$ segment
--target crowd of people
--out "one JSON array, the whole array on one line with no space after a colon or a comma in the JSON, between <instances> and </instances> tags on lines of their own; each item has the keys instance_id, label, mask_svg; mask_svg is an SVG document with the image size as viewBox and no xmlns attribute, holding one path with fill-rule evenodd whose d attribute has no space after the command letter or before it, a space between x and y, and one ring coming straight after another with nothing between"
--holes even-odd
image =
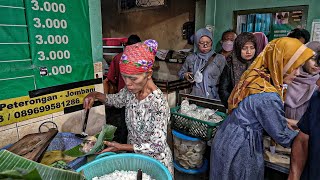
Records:
<instances>
[{"instance_id":1,"label":"crowd of people","mask_svg":"<svg viewBox=\"0 0 320 180\"><path fill-rule=\"evenodd\" d=\"M216 133L211 147L210 164L210 179L264 179L264 156L263 136L266 132L275 142L285 147L292 147L291 164L289 179L298 179L302 177L309 179L320 179L320 166L316 165L320 159L319 153L320 127L319 118L320 106L319 88L320 58L320 42L309 42L311 36L305 29L295 29L286 37L275 39L269 42L266 36L260 32L253 33L245 32L238 34L230 29L223 33L220 42L222 49L218 51L214 51L212 32L203 27L194 34L195 51L187 57L178 75L182 79L189 81L192 85L191 94L210 99L218 99L228 110L228 115ZM167 128L170 118L170 112L167 100L161 91L154 83L152 79L152 70L158 45L155 40L149 40L142 42L135 36L130 36L134 41L125 47L124 52L115 57L106 80L118 85L118 94L105 94L97 92L90 93L84 100L84 109L90 109L96 99L108 105L123 109L123 119L128 130L128 139L120 142L105 142L107 148L102 152L111 151L128 151L144 154L153 157L163 163L173 176L174 172L172 154L167 142Z\"/></svg>"}]
</instances>

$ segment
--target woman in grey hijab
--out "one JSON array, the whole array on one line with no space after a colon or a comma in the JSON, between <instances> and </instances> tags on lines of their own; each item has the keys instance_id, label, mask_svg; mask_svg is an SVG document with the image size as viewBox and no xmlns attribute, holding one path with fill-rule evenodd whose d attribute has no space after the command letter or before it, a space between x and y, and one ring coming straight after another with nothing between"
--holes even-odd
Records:
<instances>
[{"instance_id":1,"label":"woman in grey hijab","mask_svg":"<svg viewBox=\"0 0 320 180\"><path fill-rule=\"evenodd\" d=\"M218 85L220 76L225 65L226 61L223 55L215 53L212 46L212 33L208 30L206 28L202 28L197 31L195 35L195 44L197 48L196 52L188 56L178 74L181 79L185 79L194 84L193 85L191 94L193 95L202 97L210 99L219 99L218 91L217 86ZM215 57L212 62L208 60L213 56Z\"/></svg>"}]
</instances>

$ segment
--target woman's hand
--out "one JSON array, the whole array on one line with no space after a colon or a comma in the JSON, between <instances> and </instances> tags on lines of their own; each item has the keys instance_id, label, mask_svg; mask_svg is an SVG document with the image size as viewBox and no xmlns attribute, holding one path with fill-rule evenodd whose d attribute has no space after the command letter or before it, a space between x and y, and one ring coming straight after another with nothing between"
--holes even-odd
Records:
<instances>
[{"instance_id":1,"label":"woman's hand","mask_svg":"<svg viewBox=\"0 0 320 180\"><path fill-rule=\"evenodd\" d=\"M104 144L108 147L106 148L100 152L99 151L99 155L100 153L109 152L127 151L133 151L133 145L129 144L121 144L114 141L110 142L111 141L104 141Z\"/></svg>"},{"instance_id":2,"label":"woman's hand","mask_svg":"<svg viewBox=\"0 0 320 180\"><path fill-rule=\"evenodd\" d=\"M93 105L96 98L96 92L92 92L88 94L84 99L83 104L83 108L87 110L91 108Z\"/></svg>"},{"instance_id":3,"label":"woman's hand","mask_svg":"<svg viewBox=\"0 0 320 180\"><path fill-rule=\"evenodd\" d=\"M96 92L92 92L87 95L84 99L83 104L83 108L87 110L91 108L93 105L95 100L98 99L100 102L105 103L106 99L106 95L102 93L98 92L94 91Z\"/></svg>"},{"instance_id":4,"label":"woman's hand","mask_svg":"<svg viewBox=\"0 0 320 180\"><path fill-rule=\"evenodd\" d=\"M102 153L107 152L114 152L121 151L122 149L122 144L118 143L114 141L110 142L108 141L104 141L104 144L108 147L100 152Z\"/></svg>"},{"instance_id":5,"label":"woman's hand","mask_svg":"<svg viewBox=\"0 0 320 180\"><path fill-rule=\"evenodd\" d=\"M298 130L299 129L297 125L298 121L296 120L286 118L288 127L290 128L288 129L294 130Z\"/></svg>"},{"instance_id":6,"label":"woman's hand","mask_svg":"<svg viewBox=\"0 0 320 180\"><path fill-rule=\"evenodd\" d=\"M193 77L193 73L191 72L188 72L184 73L184 79L185 79L191 83L195 82L194 81Z\"/></svg>"}]
</instances>

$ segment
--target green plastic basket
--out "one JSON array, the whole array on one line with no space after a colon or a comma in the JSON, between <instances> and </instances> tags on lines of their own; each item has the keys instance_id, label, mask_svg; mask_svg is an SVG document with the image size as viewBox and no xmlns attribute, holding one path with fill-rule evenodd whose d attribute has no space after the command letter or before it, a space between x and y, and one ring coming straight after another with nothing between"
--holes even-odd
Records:
<instances>
[{"instance_id":1,"label":"green plastic basket","mask_svg":"<svg viewBox=\"0 0 320 180\"><path fill-rule=\"evenodd\" d=\"M222 121L218 123L208 122L204 121L191 117L178 113L180 108L180 106L176 106L178 107L171 108L171 113L172 129L176 130L184 134L195 137L200 138L207 141L211 139L215 134L216 128L224 121ZM225 119L227 115L225 113L221 112L216 112L216 114L220 116L224 119Z\"/></svg>"},{"instance_id":2,"label":"green plastic basket","mask_svg":"<svg viewBox=\"0 0 320 180\"><path fill-rule=\"evenodd\" d=\"M141 169L143 173L150 175L153 179L160 180L172 180L172 177L169 171L162 163L155 159L145 155L129 153L116 154L114 153L108 152L97 156L95 160L83 166L76 170L77 172L81 172L84 174L85 178L90 180L95 177L100 177L106 174L112 173L116 170L133 171L138 171L138 169Z\"/></svg>"}]
</instances>

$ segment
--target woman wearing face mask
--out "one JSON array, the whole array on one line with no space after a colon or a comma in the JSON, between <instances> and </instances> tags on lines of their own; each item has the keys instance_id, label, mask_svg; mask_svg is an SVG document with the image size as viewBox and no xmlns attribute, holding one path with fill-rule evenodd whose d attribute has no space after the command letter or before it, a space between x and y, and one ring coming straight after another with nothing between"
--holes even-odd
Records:
<instances>
[{"instance_id":1,"label":"woman wearing face mask","mask_svg":"<svg viewBox=\"0 0 320 180\"><path fill-rule=\"evenodd\" d=\"M185 62L180 70L178 74L181 79L185 79L194 84L193 85L191 94L193 95L211 99L220 99L217 90L217 86L219 82L219 78L223 69L225 65L225 58L220 54L216 54L212 48L212 34L208 29L202 28L196 32L195 37L195 42L197 46L197 50L198 51L187 57Z\"/></svg>"},{"instance_id":2,"label":"woman wearing face mask","mask_svg":"<svg viewBox=\"0 0 320 180\"><path fill-rule=\"evenodd\" d=\"M116 94L107 94L107 95L97 92L93 92L87 95L84 100L84 108L87 109L91 108L95 100L97 99L109 106L114 106L118 108L125 107L125 119L128 130L128 144L122 144L115 142L105 142L107 148L101 152L131 151L132 152L144 154L152 157L160 161L168 168L172 175L174 171L171 151L167 143L167 126L170 119L170 111L168 103L160 89L155 85L151 77L152 75L152 69L158 44L155 40L148 40L143 43L134 44L126 47L120 60L119 66L121 74L125 83L125 87Z\"/></svg>"},{"instance_id":3,"label":"woman wearing face mask","mask_svg":"<svg viewBox=\"0 0 320 180\"><path fill-rule=\"evenodd\" d=\"M223 105L228 109L228 105L227 101L229 97L231 92L240 79L240 78L243 73L251 64L256 57L257 55L256 48L257 50L257 45L255 36L251 33L247 32L242 32L244 33L239 34L235 40L233 48L232 61L226 65L220 77L220 81L218 90L221 101Z\"/></svg>"},{"instance_id":4,"label":"woman wearing face mask","mask_svg":"<svg viewBox=\"0 0 320 180\"><path fill-rule=\"evenodd\" d=\"M239 82L233 90L228 101L230 114L224 121L215 135L211 149L210 180L246 179L253 180L260 180L264 179L264 162L263 131L265 131L278 143L286 147L291 146L293 140L298 133L288 128L284 112L283 102L284 98L283 94L283 84L290 84L293 80L295 76L299 75L299 67L314 55L313 51L296 39L285 37L273 40L266 46L264 51L258 56L248 69L243 74Z\"/></svg>"},{"instance_id":5,"label":"woman wearing face mask","mask_svg":"<svg viewBox=\"0 0 320 180\"><path fill-rule=\"evenodd\" d=\"M224 56L225 56L227 63L231 61L232 59L232 53L234 41L236 39L237 35L233 30L230 29L224 32L223 31L222 37L220 42L221 44L222 49L220 50L222 51L218 52Z\"/></svg>"}]
</instances>

